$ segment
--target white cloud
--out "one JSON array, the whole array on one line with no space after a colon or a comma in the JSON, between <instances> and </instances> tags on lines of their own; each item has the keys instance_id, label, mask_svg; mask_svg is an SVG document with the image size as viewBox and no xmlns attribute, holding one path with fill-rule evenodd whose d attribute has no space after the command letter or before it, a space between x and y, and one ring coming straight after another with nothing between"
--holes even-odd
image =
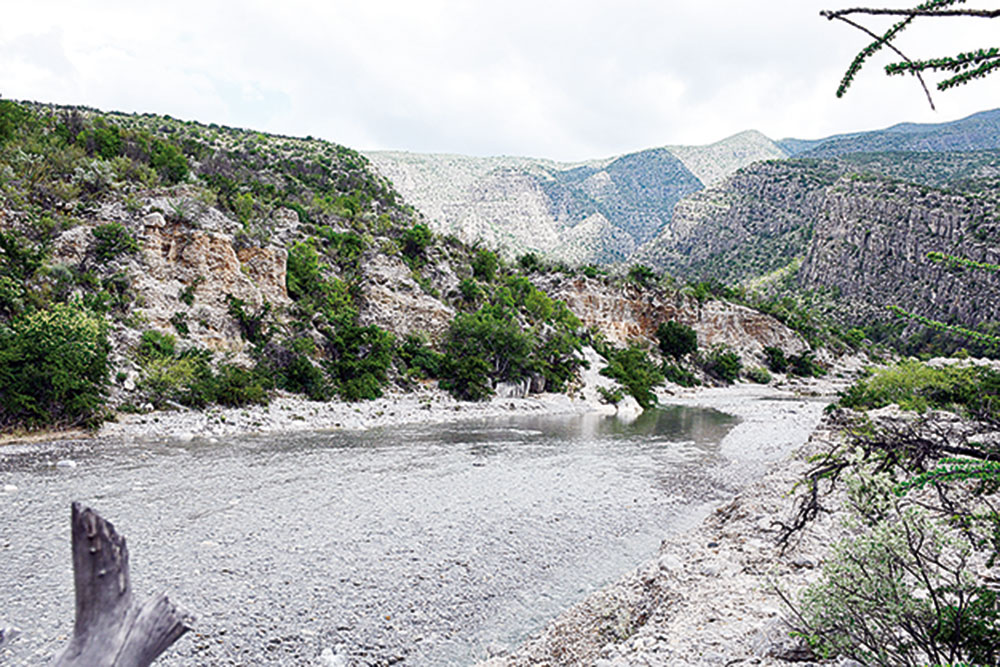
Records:
<instances>
[{"instance_id":1,"label":"white cloud","mask_svg":"<svg viewBox=\"0 0 1000 667\"><path fill-rule=\"evenodd\" d=\"M810 137L889 125L901 121L936 122L997 106L993 81L935 95L940 111L932 114L914 80L889 80L879 71L888 58L880 56L864 70L845 100L832 97L841 73L868 38L846 26L821 20L818 10L846 4L813 0L680 2L659 0L621 0L617 3L558 0L509 0L501 4L451 0L406 0L246 2L82 3L37 0L8 7L0 31L0 93L8 97L144 111L291 134L312 134L357 147L486 154L525 154L565 159L596 157L665 144L707 143L752 127L774 137ZM958 20L914 26L902 41L919 58L994 44L995 25Z\"/></svg>"}]
</instances>

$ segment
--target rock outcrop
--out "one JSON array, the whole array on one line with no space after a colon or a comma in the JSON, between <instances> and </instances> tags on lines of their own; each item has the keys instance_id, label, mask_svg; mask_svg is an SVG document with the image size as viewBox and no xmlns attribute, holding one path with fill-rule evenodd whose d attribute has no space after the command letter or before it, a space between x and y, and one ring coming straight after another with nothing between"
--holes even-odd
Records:
<instances>
[{"instance_id":1,"label":"rock outcrop","mask_svg":"<svg viewBox=\"0 0 1000 667\"><path fill-rule=\"evenodd\" d=\"M807 343L795 332L768 315L740 305L714 300L700 305L696 299L677 293L669 296L665 293L641 290L629 285L612 287L597 279L577 278L569 279L551 274L537 279L538 286L553 297L564 301L586 327L593 327L610 342L620 345L636 340L655 342L655 333L659 324L672 319L696 330L700 349L722 344L732 347L747 359L761 360L765 346L778 347L793 355L809 349Z\"/></svg>"}]
</instances>

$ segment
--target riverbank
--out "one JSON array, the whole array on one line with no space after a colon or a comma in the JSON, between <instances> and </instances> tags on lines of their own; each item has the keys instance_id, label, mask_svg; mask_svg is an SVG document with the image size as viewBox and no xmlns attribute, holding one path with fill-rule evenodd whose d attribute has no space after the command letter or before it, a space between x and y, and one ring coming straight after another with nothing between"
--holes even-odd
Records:
<instances>
[{"instance_id":1,"label":"riverbank","mask_svg":"<svg viewBox=\"0 0 1000 667\"><path fill-rule=\"evenodd\" d=\"M776 520L786 519L790 509L788 493L809 467L806 457L834 436L823 420L823 407L834 398L835 383L821 381L801 383L797 393L815 395L809 400L747 385L705 390L671 399L672 403L710 407L739 416L743 421L723 440L722 451L730 463L719 471L721 484L737 478L754 480L718 506L705 520L683 532L667 536L655 558L571 608L512 653L487 660L482 667L520 667L530 665L599 665L603 667L630 665L782 665L810 660L797 641L789 639L784 617L788 611L775 590L775 583L793 594L818 576L824 550L837 530L836 519L821 515L784 554L776 545ZM746 447L753 447L757 457L746 457Z\"/></svg>"}]
</instances>

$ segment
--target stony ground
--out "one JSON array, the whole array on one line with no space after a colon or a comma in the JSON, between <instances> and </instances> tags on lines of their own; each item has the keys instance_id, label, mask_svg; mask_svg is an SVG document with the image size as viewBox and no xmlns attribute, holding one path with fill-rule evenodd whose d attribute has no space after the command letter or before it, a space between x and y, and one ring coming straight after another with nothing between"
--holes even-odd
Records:
<instances>
[{"instance_id":1,"label":"stony ground","mask_svg":"<svg viewBox=\"0 0 1000 667\"><path fill-rule=\"evenodd\" d=\"M568 611L513 654L492 658L483 667L519 667L529 665L597 665L603 667L633 665L766 665L808 664L811 658L799 643L788 638L787 609L774 587L793 593L817 577L828 545L841 532L839 516L822 515L783 553L778 547L776 521L787 518L791 507L787 493L809 467L806 457L836 435L822 421L822 408L836 386L826 382L800 385L798 391L819 395L811 402L789 400L787 409L801 412L801 422L815 427L808 441L789 458L773 455L785 449L780 442L760 442L763 476L717 508L703 524L663 542L658 557ZM672 400L707 405L739 415L744 419L732 436L738 441L755 438L755 432L765 433L768 412L753 400L753 387L715 389Z\"/></svg>"}]
</instances>

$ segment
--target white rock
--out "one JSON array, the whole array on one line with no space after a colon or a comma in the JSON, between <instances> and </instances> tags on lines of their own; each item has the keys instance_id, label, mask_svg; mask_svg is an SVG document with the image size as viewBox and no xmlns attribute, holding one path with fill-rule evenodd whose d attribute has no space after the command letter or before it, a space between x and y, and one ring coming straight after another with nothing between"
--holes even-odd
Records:
<instances>
[{"instance_id":1,"label":"white rock","mask_svg":"<svg viewBox=\"0 0 1000 667\"><path fill-rule=\"evenodd\" d=\"M10 484L5 484L3 487L3 492L8 494L12 494L18 492L18 487L14 485Z\"/></svg>"},{"instance_id":2,"label":"white rock","mask_svg":"<svg viewBox=\"0 0 1000 667\"><path fill-rule=\"evenodd\" d=\"M63 459L56 462L56 467L61 468L72 469L78 466L77 462L70 459Z\"/></svg>"},{"instance_id":3,"label":"white rock","mask_svg":"<svg viewBox=\"0 0 1000 667\"><path fill-rule=\"evenodd\" d=\"M185 443L193 441L195 437L194 433L188 432L180 432L175 438L180 442Z\"/></svg>"},{"instance_id":4,"label":"white rock","mask_svg":"<svg viewBox=\"0 0 1000 667\"><path fill-rule=\"evenodd\" d=\"M347 667L347 661L345 656L333 653L333 650L328 647L323 649L319 657L318 664L321 667Z\"/></svg>"}]
</instances>

